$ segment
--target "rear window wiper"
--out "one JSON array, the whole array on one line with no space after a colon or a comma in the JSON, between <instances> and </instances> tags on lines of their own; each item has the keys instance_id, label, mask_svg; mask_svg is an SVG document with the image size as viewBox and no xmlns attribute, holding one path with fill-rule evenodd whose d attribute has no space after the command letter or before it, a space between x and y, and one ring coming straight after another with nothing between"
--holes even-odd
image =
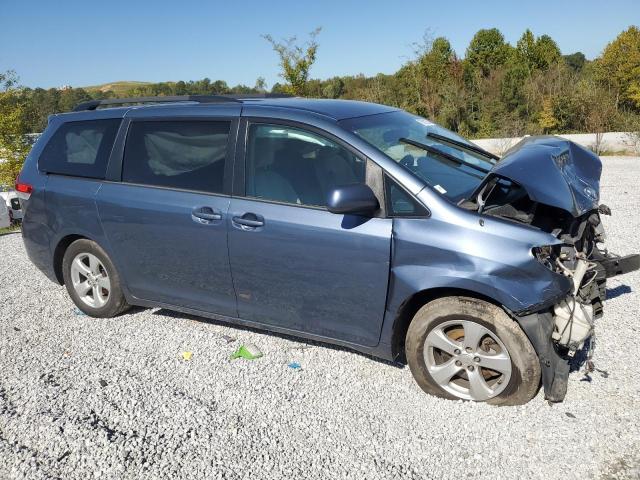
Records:
<instances>
[{"instance_id":1,"label":"rear window wiper","mask_svg":"<svg viewBox=\"0 0 640 480\"><path fill-rule=\"evenodd\" d=\"M478 154L486 158L498 161L500 157L485 150L475 145L471 145L433 132L429 132L426 136L433 139L447 143L451 145L456 146L465 150L473 152Z\"/></svg>"},{"instance_id":2,"label":"rear window wiper","mask_svg":"<svg viewBox=\"0 0 640 480\"><path fill-rule=\"evenodd\" d=\"M402 137L404 138L399 138L399 142L414 146L421 149L425 150L426 152L441 156L446 159L459 165L463 165L481 172L485 174L489 173L490 170L484 168L451 155L437 148L418 142L414 140Z\"/></svg>"}]
</instances>

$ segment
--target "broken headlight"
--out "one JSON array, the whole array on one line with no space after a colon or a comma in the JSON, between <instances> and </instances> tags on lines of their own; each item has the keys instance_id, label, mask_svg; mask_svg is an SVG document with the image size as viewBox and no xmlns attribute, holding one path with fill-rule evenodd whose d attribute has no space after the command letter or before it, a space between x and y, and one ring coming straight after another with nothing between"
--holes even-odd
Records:
<instances>
[{"instance_id":1,"label":"broken headlight","mask_svg":"<svg viewBox=\"0 0 640 480\"><path fill-rule=\"evenodd\" d=\"M556 271L556 261L560 254L560 245L546 245L532 248L533 255L539 262L552 271Z\"/></svg>"}]
</instances>

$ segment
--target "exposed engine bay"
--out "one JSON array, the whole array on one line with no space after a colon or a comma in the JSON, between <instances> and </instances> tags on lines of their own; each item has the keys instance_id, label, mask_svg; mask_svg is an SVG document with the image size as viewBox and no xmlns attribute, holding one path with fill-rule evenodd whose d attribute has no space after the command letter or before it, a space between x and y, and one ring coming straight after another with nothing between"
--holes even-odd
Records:
<instances>
[{"instance_id":1,"label":"exposed engine bay","mask_svg":"<svg viewBox=\"0 0 640 480\"><path fill-rule=\"evenodd\" d=\"M461 207L481 213L529 225L551 234L559 240L558 244L534 247L532 252L537 260L551 270L572 279L573 288L562 300L541 313L552 319L551 339L555 352L565 359L571 358L586 346L586 369L593 369L591 359L595 345L594 322L603 315L607 278L640 269L640 255L622 257L609 253L604 245L606 236L600 215L612 215L608 206L598 204L601 161L595 154L571 142L555 137L529 137L513 147L494 167L470 198L460 203ZM556 391L555 401L561 400Z\"/></svg>"},{"instance_id":2,"label":"exposed engine bay","mask_svg":"<svg viewBox=\"0 0 640 480\"><path fill-rule=\"evenodd\" d=\"M523 188L509 181L499 180L489 186L486 200L480 195L479 201L484 207L481 211L488 215L497 216L529 224L552 234L562 241L563 245L535 247L533 252L537 259L551 270L569 277L573 283L573 289L567 297L552 307L555 326L553 338L558 345L566 348L570 356L581 349L594 332L594 321L602 316L606 291L606 278L638 269L638 255L633 255L623 258L608 252L603 245L606 237L600 215L610 215L612 211L605 205L601 205L596 211L588 212L580 217L576 218L559 209L531 201ZM592 349L595 342L591 342Z\"/></svg>"}]
</instances>

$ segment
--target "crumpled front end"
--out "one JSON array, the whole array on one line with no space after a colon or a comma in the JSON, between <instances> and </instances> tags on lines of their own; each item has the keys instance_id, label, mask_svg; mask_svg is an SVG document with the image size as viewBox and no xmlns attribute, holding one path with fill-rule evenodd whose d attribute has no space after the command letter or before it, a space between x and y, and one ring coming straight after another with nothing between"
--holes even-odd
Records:
<instances>
[{"instance_id":1,"label":"crumpled front end","mask_svg":"<svg viewBox=\"0 0 640 480\"><path fill-rule=\"evenodd\" d=\"M541 262L557 273L570 279L573 286L568 295L551 307L517 318L538 352L541 364L546 398L552 401L561 401L566 394L569 369L569 360L575 356L577 352L586 348L585 356L586 360L585 368L588 373L593 369L592 357L595 349L595 322L603 315L606 296L606 279L640 268L640 256L636 254L623 257L609 253L604 247L604 233L599 212L594 212L584 216L576 222L578 234L574 236L570 233L560 234L563 244L555 247L546 247L534 249L534 253Z\"/></svg>"},{"instance_id":2,"label":"crumpled front end","mask_svg":"<svg viewBox=\"0 0 640 480\"><path fill-rule=\"evenodd\" d=\"M546 397L553 401L561 401L565 395L570 360L577 352L586 348L586 369L592 369L591 357L595 346L595 321L603 315L607 278L640 269L640 255L618 256L607 251L601 215L610 215L612 211L605 205L599 205L600 159L593 153L571 142L555 137L531 137L518 144L497 163L470 199L461 206L489 215L532 226L551 234L559 240L558 244L536 246L532 252L538 261L557 274L570 279L572 287L569 293L552 306L515 313L516 318L531 340L540 358Z\"/></svg>"}]
</instances>

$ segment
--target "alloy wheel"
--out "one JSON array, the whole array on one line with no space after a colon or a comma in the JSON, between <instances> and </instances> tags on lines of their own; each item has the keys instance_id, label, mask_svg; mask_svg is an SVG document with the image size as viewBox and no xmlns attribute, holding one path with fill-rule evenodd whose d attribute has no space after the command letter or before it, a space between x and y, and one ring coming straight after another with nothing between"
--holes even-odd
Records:
<instances>
[{"instance_id":1,"label":"alloy wheel","mask_svg":"<svg viewBox=\"0 0 640 480\"><path fill-rule=\"evenodd\" d=\"M506 347L496 334L479 323L467 320L451 320L437 325L426 337L423 351L425 363L431 376L440 387L452 395L465 400L486 401L502 393L508 384L512 373L512 362Z\"/></svg>"},{"instance_id":2,"label":"alloy wheel","mask_svg":"<svg viewBox=\"0 0 640 480\"><path fill-rule=\"evenodd\" d=\"M111 283L106 269L100 260L94 255L90 253L79 253L73 260L71 264L71 276L73 287L76 292L83 303L93 308L98 308L102 307L108 302L111 289Z\"/></svg>"}]
</instances>

